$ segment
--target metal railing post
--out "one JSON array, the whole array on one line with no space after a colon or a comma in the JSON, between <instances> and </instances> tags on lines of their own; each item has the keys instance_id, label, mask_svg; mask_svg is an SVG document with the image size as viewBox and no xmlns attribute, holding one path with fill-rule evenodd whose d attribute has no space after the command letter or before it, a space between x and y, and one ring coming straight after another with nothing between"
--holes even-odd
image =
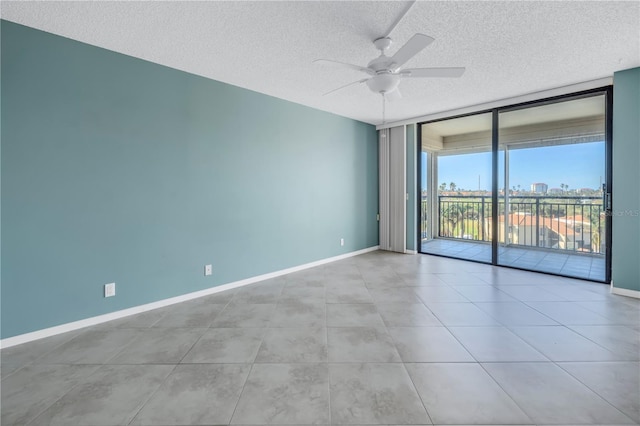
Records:
<instances>
[{"instance_id":1,"label":"metal railing post","mask_svg":"<svg viewBox=\"0 0 640 426\"><path fill-rule=\"evenodd\" d=\"M535 226L536 232L536 247L539 247L539 238L540 234L539 221L539 211L540 207L539 198L538 196L536 199L536 228Z\"/></svg>"},{"instance_id":2,"label":"metal railing post","mask_svg":"<svg viewBox=\"0 0 640 426\"><path fill-rule=\"evenodd\" d=\"M485 196L482 196L481 212L480 223L480 240L484 242L484 237L485 209Z\"/></svg>"}]
</instances>

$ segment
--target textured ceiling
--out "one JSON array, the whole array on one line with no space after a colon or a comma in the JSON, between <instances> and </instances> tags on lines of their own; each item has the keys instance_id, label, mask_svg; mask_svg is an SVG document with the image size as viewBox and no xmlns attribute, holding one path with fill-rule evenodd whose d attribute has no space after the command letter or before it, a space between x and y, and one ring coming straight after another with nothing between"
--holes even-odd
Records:
<instances>
[{"instance_id":1,"label":"textured ceiling","mask_svg":"<svg viewBox=\"0 0 640 426\"><path fill-rule=\"evenodd\" d=\"M365 122L379 124L382 120L382 100L361 83L327 96L322 93L367 76L356 71L312 63L313 59L324 58L364 65L379 54L371 42L384 34L407 6L406 2L369 1L365 2L339 1L252 2L244 1L167 2L101 1L63 2L2 1L0 11L2 18L73 39ZM396 41L390 50L391 54L415 33L420 32L436 38L433 43L407 63L406 67L466 66L466 73L459 79L408 79L401 82L402 99L386 104L387 122L406 119L611 76L614 71L640 66L640 2L516 1L496 2L418 1L390 36Z\"/></svg>"}]
</instances>

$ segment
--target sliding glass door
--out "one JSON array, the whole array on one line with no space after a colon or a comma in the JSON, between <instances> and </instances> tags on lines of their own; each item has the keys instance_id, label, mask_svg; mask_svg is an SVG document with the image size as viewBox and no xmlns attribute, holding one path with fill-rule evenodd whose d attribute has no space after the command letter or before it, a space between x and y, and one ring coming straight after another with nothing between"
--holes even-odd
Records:
<instances>
[{"instance_id":1,"label":"sliding glass door","mask_svg":"<svg viewBox=\"0 0 640 426\"><path fill-rule=\"evenodd\" d=\"M611 143L609 110L610 90L604 89L539 102L500 108L482 113L423 123L419 127L420 149L420 209L419 238L421 252L604 282L609 280L609 258L610 229L607 200L611 172L607 162L610 157Z\"/></svg>"},{"instance_id":2,"label":"sliding glass door","mask_svg":"<svg viewBox=\"0 0 640 426\"><path fill-rule=\"evenodd\" d=\"M606 177L605 94L540 105L501 111L499 118L500 127L499 138L504 160L502 167L504 186L499 190L503 200L499 210L499 230L502 246L498 253L497 264L601 281L606 279L606 215L603 206L603 185Z\"/></svg>"}]
</instances>

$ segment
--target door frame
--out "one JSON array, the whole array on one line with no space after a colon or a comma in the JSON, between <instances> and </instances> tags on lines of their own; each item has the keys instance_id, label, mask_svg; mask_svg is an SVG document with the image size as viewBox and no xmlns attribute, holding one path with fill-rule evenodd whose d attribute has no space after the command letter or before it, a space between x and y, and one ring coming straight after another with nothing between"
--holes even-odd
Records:
<instances>
[{"instance_id":1,"label":"door frame","mask_svg":"<svg viewBox=\"0 0 640 426\"><path fill-rule=\"evenodd\" d=\"M422 254L421 222L422 212L422 171L424 166L422 162L422 125L453 119L488 113L492 113L492 256L491 265L514 269L529 270L522 268L498 264L498 214L499 150L499 113L541 106L602 95L605 101L605 173L604 181L605 189L604 194L605 230L605 281L596 280L585 278L578 278L583 280L609 284L611 280L612 234L612 223L611 218L613 178L612 168L613 86L609 85L593 89L535 100L436 119L416 123L417 140L416 147L417 173L416 198L418 205L416 229L418 247L417 251ZM432 231L437 219L431 215L438 209L434 205L428 213ZM427 182L433 200L434 182L427 177ZM542 271L534 271L540 273L563 276ZM433 255L451 258L451 256L428 253ZM429 171L432 176L435 168L431 167ZM487 263L475 260L468 260L476 262ZM432 166L435 161L431 161Z\"/></svg>"}]
</instances>

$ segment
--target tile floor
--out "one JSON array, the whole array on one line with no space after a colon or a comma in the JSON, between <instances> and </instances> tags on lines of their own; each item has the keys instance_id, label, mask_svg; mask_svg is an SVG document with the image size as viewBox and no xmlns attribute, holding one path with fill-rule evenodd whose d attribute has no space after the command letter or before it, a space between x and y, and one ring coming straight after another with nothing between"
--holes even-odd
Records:
<instances>
[{"instance_id":1,"label":"tile floor","mask_svg":"<svg viewBox=\"0 0 640 426\"><path fill-rule=\"evenodd\" d=\"M600 281L605 281L605 255L592 255L572 253L567 251L547 249L528 248L520 246L499 246L499 264L519 268L539 271L584 279ZM436 254L491 263L491 244L484 242L478 242L437 238L432 240L426 240L422 242L421 251L425 253Z\"/></svg>"},{"instance_id":2,"label":"tile floor","mask_svg":"<svg viewBox=\"0 0 640 426\"><path fill-rule=\"evenodd\" d=\"M640 420L640 300L611 295L604 285L430 256L374 252L238 289L2 350L1 425L184 425L341 424L348 425L479 424L638 424Z\"/></svg>"}]
</instances>

